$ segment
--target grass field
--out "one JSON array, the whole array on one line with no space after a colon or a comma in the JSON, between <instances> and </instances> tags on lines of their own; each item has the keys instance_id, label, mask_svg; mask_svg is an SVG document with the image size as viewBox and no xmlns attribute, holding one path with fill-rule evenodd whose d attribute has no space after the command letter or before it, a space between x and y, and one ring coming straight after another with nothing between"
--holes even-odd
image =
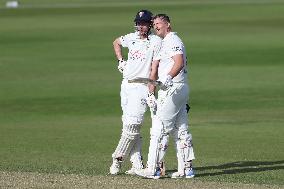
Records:
<instances>
[{"instance_id":1,"label":"grass field","mask_svg":"<svg viewBox=\"0 0 284 189\"><path fill-rule=\"evenodd\" d=\"M284 187L284 63L284 0L247 0L161 1L153 2L149 1L137 2L126 0L120 2L114 1L83 0L79 2L74 0L46 0L38 1L32 0L20 1L19 9L6 9L4 0L0 0L0 178L0 188L10 187L26 179L27 186L48 187L108 187L121 186L131 188L137 183L150 188L169 186L200 188L241 188ZM116 62L111 43L116 37L133 31L133 19L136 12L146 7L156 13L168 13L171 17L173 29L179 33L186 45L190 62L191 108L190 119L196 154L195 164L197 176L192 180L183 180L177 181L166 179L154 182L121 174L116 177L106 176L111 162L111 155L120 137L121 123L120 118L121 114L119 93L121 76L116 67ZM149 140L150 117L148 112L142 132L144 138L143 153L146 158ZM172 144L166 156L167 168L169 172L176 170L176 160ZM42 184L42 175L46 175L47 185ZM73 179L74 185L66 182L65 177ZM122 170L129 168L128 161ZM60 183L58 177L64 180Z\"/></svg>"}]
</instances>

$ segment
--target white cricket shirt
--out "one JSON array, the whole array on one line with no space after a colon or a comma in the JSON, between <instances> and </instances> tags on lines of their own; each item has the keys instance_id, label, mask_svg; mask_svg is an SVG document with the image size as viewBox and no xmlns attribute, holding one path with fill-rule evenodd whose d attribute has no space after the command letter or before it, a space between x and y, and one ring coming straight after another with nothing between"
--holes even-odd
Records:
<instances>
[{"instance_id":1,"label":"white cricket shirt","mask_svg":"<svg viewBox=\"0 0 284 189\"><path fill-rule=\"evenodd\" d=\"M183 55L183 61L184 59L183 65L184 65L182 69L179 74L175 77L173 78L173 82L178 82L182 83L183 82L187 82L187 70L186 65L187 67L187 61L185 47L183 43L180 38L179 38L175 32L169 32L162 41L162 46L159 53L155 58L155 60L159 60L160 61L158 70L158 74L159 80L164 81L166 77L172 68L174 64L174 62L172 58L174 55L181 54Z\"/></svg>"},{"instance_id":2,"label":"white cricket shirt","mask_svg":"<svg viewBox=\"0 0 284 189\"><path fill-rule=\"evenodd\" d=\"M147 39L140 39L138 32L134 32L136 33L131 33L120 37L120 41L122 46L128 48L128 57L126 66L123 72L123 78L128 80L133 79L139 77L148 78L150 73L151 65L153 59L158 53L161 47L161 43L162 39L159 37L155 35L150 34Z\"/></svg>"}]
</instances>

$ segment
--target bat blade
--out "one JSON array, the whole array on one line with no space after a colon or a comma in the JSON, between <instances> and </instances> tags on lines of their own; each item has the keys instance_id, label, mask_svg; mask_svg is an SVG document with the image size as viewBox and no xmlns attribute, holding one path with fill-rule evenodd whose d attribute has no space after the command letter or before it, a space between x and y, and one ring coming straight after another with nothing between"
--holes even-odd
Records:
<instances>
[{"instance_id":1,"label":"bat blade","mask_svg":"<svg viewBox=\"0 0 284 189\"><path fill-rule=\"evenodd\" d=\"M162 84L162 82L154 80L147 78L134 78L136 79L128 80L129 83L138 83L149 84L149 83L154 85L157 86L161 86Z\"/></svg>"}]
</instances>

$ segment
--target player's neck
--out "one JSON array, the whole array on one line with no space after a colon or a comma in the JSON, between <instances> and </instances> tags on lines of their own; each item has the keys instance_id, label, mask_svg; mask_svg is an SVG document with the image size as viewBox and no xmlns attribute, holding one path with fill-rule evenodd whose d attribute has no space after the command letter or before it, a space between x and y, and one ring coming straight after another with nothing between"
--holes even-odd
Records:
<instances>
[{"instance_id":1,"label":"player's neck","mask_svg":"<svg viewBox=\"0 0 284 189\"><path fill-rule=\"evenodd\" d=\"M148 35L140 35L140 39L142 39L143 40L148 38Z\"/></svg>"}]
</instances>

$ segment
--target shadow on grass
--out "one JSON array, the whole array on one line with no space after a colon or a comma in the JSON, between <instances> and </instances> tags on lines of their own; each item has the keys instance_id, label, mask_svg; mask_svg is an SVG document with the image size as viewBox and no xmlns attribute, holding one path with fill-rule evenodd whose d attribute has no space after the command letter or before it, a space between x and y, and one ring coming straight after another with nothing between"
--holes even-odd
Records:
<instances>
[{"instance_id":1,"label":"shadow on grass","mask_svg":"<svg viewBox=\"0 0 284 189\"><path fill-rule=\"evenodd\" d=\"M241 161L224 164L211 166L197 167L193 168L196 170L196 177L200 177L213 176L229 174L237 174L242 173L259 172L275 170L284 170L284 160L280 160L282 161ZM176 170L167 170L170 172L174 172L178 170Z\"/></svg>"},{"instance_id":2,"label":"shadow on grass","mask_svg":"<svg viewBox=\"0 0 284 189\"><path fill-rule=\"evenodd\" d=\"M195 168L197 172L196 177L201 177L212 176L230 174L246 173L255 172L259 172L275 170L280 170L284 169L284 160L280 160L282 161L241 161L224 164L214 166L210 166L198 167ZM199 171L204 172L205 170L205 173L198 173ZM218 170L217 171L217 172L214 171Z\"/></svg>"}]
</instances>

